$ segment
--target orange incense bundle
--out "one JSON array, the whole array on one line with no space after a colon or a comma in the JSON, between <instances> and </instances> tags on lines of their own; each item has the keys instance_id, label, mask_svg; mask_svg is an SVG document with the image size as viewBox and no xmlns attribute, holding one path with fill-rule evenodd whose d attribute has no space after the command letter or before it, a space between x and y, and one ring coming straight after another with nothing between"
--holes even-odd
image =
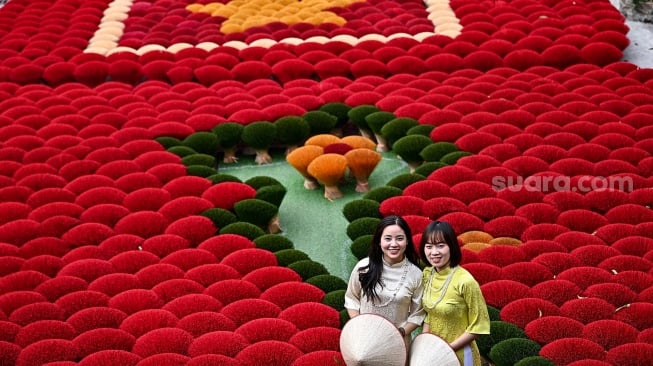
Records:
<instances>
[{"instance_id":1,"label":"orange incense bundle","mask_svg":"<svg viewBox=\"0 0 653 366\"><path fill-rule=\"evenodd\" d=\"M308 169L309 164L317 157L323 155L323 148L316 145L305 145L298 148L289 153L286 157L286 161L298 171L304 178L304 187L311 190L318 188L318 183L315 178L309 174Z\"/></svg>"},{"instance_id":2,"label":"orange incense bundle","mask_svg":"<svg viewBox=\"0 0 653 366\"><path fill-rule=\"evenodd\" d=\"M308 173L325 186L325 198L331 200L342 197L343 195L339 189L338 184L344 177L347 170L347 160L344 156L337 154L324 154L314 159L308 166Z\"/></svg>"},{"instance_id":3,"label":"orange incense bundle","mask_svg":"<svg viewBox=\"0 0 653 366\"><path fill-rule=\"evenodd\" d=\"M365 148L359 148L348 151L345 155L351 174L354 176L357 182L356 189L357 192L366 192L370 190L368 181L369 177L381 160L381 155L375 151Z\"/></svg>"}]
</instances>

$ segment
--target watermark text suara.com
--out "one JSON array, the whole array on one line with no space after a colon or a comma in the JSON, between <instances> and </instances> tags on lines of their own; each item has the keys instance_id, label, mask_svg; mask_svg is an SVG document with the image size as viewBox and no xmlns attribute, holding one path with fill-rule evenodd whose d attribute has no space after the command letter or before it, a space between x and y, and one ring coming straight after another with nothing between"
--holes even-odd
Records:
<instances>
[{"instance_id":1,"label":"watermark text suara.com","mask_svg":"<svg viewBox=\"0 0 653 366\"><path fill-rule=\"evenodd\" d=\"M518 191L522 190L547 192L570 191L581 193L585 193L593 191L614 190L629 192L633 191L634 183L632 177L626 176L594 177L596 176L581 176L573 177L560 175L554 176L540 175L542 176L530 176L525 178L520 176L496 176L492 177L491 182L492 187L497 191L506 189L514 191Z\"/></svg>"}]
</instances>

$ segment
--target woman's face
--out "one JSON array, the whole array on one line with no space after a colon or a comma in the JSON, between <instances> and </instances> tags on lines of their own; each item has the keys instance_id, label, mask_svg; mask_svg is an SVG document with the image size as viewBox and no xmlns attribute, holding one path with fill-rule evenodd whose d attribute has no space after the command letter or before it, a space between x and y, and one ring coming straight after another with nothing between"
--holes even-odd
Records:
<instances>
[{"instance_id":1,"label":"woman's face","mask_svg":"<svg viewBox=\"0 0 653 366\"><path fill-rule=\"evenodd\" d=\"M406 248L408 241L405 233L401 227L397 225L390 225L383 230L381 237L380 245L383 253L383 257L386 262L390 264L395 264L401 262L404 258Z\"/></svg>"},{"instance_id":2,"label":"woman's face","mask_svg":"<svg viewBox=\"0 0 653 366\"><path fill-rule=\"evenodd\" d=\"M443 241L439 241L432 239L426 243L424 248L424 252L429 263L438 271L440 271L448 267L450 262L450 249L447 243Z\"/></svg>"}]
</instances>

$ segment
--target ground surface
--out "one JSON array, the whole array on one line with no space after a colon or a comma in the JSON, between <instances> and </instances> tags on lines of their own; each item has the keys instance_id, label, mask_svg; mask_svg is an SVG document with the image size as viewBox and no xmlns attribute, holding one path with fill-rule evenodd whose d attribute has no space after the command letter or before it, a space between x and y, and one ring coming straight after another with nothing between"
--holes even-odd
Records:
<instances>
[{"instance_id":1,"label":"ground surface","mask_svg":"<svg viewBox=\"0 0 653 366\"><path fill-rule=\"evenodd\" d=\"M653 67L653 24L641 22L637 22L626 20L626 24L630 27L630 31L627 35L631 42L630 46L624 51L624 60L638 65L642 67L650 68ZM619 0L610 0L611 4L618 9L619 7Z\"/></svg>"}]
</instances>

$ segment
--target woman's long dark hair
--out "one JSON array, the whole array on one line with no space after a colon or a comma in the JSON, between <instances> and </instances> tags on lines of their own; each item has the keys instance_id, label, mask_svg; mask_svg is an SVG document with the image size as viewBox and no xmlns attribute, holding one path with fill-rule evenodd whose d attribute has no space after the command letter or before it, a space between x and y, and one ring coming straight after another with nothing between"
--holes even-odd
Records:
<instances>
[{"instance_id":1,"label":"woman's long dark hair","mask_svg":"<svg viewBox=\"0 0 653 366\"><path fill-rule=\"evenodd\" d=\"M412 234L409 225L402 217L392 215L383 218L377 226L373 236L368 255L369 261L368 265L360 268L359 273L359 278L364 295L370 300L379 299L376 289L377 284L381 283L381 279L383 268L383 252L381 248L381 239L384 229L389 226L397 225L405 232L407 243L405 251L405 257L412 263L419 267L419 259L413 243Z\"/></svg>"},{"instance_id":2,"label":"woman's long dark hair","mask_svg":"<svg viewBox=\"0 0 653 366\"><path fill-rule=\"evenodd\" d=\"M453 228L448 222L442 221L432 221L425 229L421 237L420 250L420 255L426 262L425 247L426 243L431 242L429 243L443 242L448 245L450 253L450 259L449 266L452 268L459 265L462 259L462 252L457 237Z\"/></svg>"}]
</instances>

